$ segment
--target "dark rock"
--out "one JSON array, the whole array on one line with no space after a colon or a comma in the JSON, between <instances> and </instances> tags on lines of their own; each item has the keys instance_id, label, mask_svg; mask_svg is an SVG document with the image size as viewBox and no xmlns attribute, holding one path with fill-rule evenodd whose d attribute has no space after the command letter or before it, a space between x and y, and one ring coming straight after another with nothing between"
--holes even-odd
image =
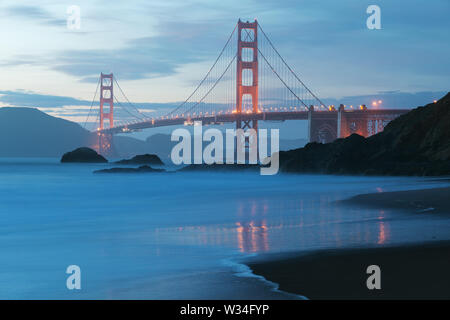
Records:
<instances>
[{"instance_id":1,"label":"dark rock","mask_svg":"<svg viewBox=\"0 0 450 320\"><path fill-rule=\"evenodd\" d=\"M303 148L280 153L280 170L286 172L297 172L335 174L399 175L418 175L422 176L445 175L450 175L450 92L444 97L436 102L415 109L390 122L383 131L373 136L366 138L354 134L344 139L338 139L329 144L310 143Z\"/></svg>"},{"instance_id":2,"label":"dark rock","mask_svg":"<svg viewBox=\"0 0 450 320\"><path fill-rule=\"evenodd\" d=\"M138 167L140 168L114 168L98 170L94 171L94 173L139 173L162 172L166 172L166 170L162 169L155 169L149 166L145 165L143 166Z\"/></svg>"},{"instance_id":3,"label":"dark rock","mask_svg":"<svg viewBox=\"0 0 450 320\"><path fill-rule=\"evenodd\" d=\"M109 161L102 156L103 155L98 154L95 150L85 147L80 147L82 148L78 148L73 151L65 153L62 157L61 160L62 163L72 162L81 163L105 163Z\"/></svg>"},{"instance_id":4,"label":"dark rock","mask_svg":"<svg viewBox=\"0 0 450 320\"><path fill-rule=\"evenodd\" d=\"M133 159L129 159L121 160L114 163L118 164L125 164L127 165L142 164L163 165L165 165L164 164L158 156L153 154L146 154L142 155L137 155L132 158Z\"/></svg>"},{"instance_id":5,"label":"dark rock","mask_svg":"<svg viewBox=\"0 0 450 320\"><path fill-rule=\"evenodd\" d=\"M178 170L179 171L233 171L252 170L256 170L260 168L260 165L254 164L210 164L212 165L204 164L192 164Z\"/></svg>"}]
</instances>

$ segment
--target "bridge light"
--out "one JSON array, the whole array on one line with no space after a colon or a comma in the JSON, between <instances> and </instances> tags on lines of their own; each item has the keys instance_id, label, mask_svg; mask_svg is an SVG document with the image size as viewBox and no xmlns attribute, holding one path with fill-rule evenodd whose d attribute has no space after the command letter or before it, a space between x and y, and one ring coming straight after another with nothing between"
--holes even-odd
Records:
<instances>
[{"instance_id":1,"label":"bridge light","mask_svg":"<svg viewBox=\"0 0 450 320\"><path fill-rule=\"evenodd\" d=\"M381 104L382 102L382 100L378 100L378 104Z\"/></svg>"}]
</instances>

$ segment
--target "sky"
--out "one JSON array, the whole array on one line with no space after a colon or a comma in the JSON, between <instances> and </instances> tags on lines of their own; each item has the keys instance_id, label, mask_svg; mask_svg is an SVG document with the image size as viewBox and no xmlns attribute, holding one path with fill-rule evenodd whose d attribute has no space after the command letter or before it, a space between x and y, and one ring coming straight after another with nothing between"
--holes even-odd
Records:
<instances>
[{"instance_id":1,"label":"sky","mask_svg":"<svg viewBox=\"0 0 450 320\"><path fill-rule=\"evenodd\" d=\"M170 109L189 95L213 63L239 18L250 21L256 18L283 57L307 85L326 103L367 103L374 99L383 99L384 107L412 107L430 102L449 91L450 79L450 18L450 0L341 0L291 0L283 1L254 0L201 1L179 0L135 0L121 1L87 0L58 1L45 0L33 1L1 0L0 6L0 106L14 106L37 107L41 110L83 124L91 104L99 73L113 72L129 98L144 112L151 114ZM369 30L366 25L367 6L377 4L381 10L381 29ZM69 29L67 25L68 9L72 4L80 7L80 29Z\"/></svg>"}]
</instances>

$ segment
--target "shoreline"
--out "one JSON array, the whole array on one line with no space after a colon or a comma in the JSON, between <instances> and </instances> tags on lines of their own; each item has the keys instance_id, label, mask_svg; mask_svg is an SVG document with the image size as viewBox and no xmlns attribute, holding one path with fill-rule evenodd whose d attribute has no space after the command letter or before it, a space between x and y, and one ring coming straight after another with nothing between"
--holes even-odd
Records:
<instances>
[{"instance_id":1,"label":"shoreline","mask_svg":"<svg viewBox=\"0 0 450 320\"><path fill-rule=\"evenodd\" d=\"M248 261L246 263L253 273L279 285L279 289L286 292L304 296L309 299L413 299L450 299L450 240L436 241L431 242L377 247L334 249L327 249L311 252L296 252L292 253L263 255L260 260ZM337 201L338 204L413 211L420 214L450 214L450 187L440 187L427 189L361 194L345 200ZM378 265L381 270L381 290L369 290L366 285L367 278L371 276L365 272L369 265Z\"/></svg>"},{"instance_id":2,"label":"shoreline","mask_svg":"<svg viewBox=\"0 0 450 320\"><path fill-rule=\"evenodd\" d=\"M338 201L336 203L354 206L357 205L367 207L387 209L388 208L392 209L411 210L421 213L445 213L450 214L450 187L439 187L436 188L413 190L386 192L363 194L357 195L348 199Z\"/></svg>"},{"instance_id":3,"label":"shoreline","mask_svg":"<svg viewBox=\"0 0 450 320\"><path fill-rule=\"evenodd\" d=\"M263 260L247 261L246 264L256 276L262 276L268 281L278 284L281 291L303 296L312 300L334 300L413 299L450 299L450 241L431 242L383 247L339 249L326 249L309 253L300 252L281 255L273 254L262 256ZM381 270L381 290L367 290L366 282L369 275L365 271L369 265L378 265Z\"/></svg>"}]
</instances>

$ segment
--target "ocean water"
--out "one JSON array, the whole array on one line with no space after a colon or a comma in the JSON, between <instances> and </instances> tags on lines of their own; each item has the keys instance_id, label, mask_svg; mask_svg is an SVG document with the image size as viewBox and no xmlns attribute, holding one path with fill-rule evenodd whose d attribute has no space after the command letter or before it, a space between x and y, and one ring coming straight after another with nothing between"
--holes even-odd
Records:
<instances>
[{"instance_id":1,"label":"ocean water","mask_svg":"<svg viewBox=\"0 0 450 320\"><path fill-rule=\"evenodd\" d=\"M380 246L404 243L450 239L450 218L428 212L419 214L414 212L370 209L336 204L338 200L362 193L449 186L448 182L422 178L325 176L317 175L290 175L262 176L254 172L219 173L203 172L93 175L93 170L112 166L108 164L60 164L57 159L0 159L0 299L272 299L301 298L275 290L277 285L252 275L249 269L239 262L259 254L298 251L306 252L324 248L336 248ZM66 286L66 267L77 264L81 269L81 290L68 290Z\"/></svg>"}]
</instances>

